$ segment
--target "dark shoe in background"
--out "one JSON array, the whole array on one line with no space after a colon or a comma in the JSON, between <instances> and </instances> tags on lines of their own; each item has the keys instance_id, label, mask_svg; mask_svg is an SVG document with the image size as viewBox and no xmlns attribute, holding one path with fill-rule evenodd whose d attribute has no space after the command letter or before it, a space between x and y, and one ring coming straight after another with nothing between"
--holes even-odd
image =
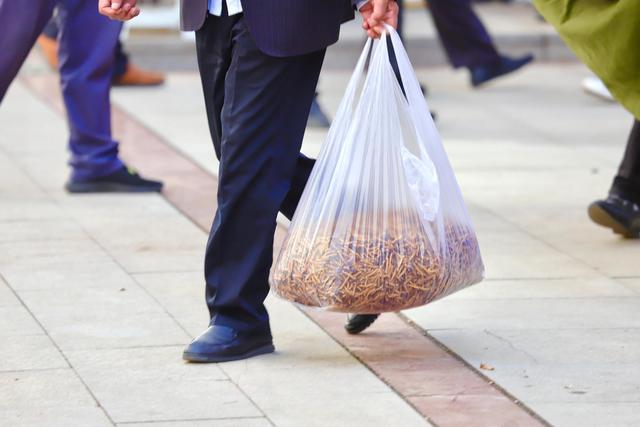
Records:
<instances>
[{"instance_id":1,"label":"dark shoe in background","mask_svg":"<svg viewBox=\"0 0 640 427\"><path fill-rule=\"evenodd\" d=\"M350 334L358 334L362 332L370 326L379 316L379 314L356 314L354 315L350 315L345 326L345 330Z\"/></svg>"},{"instance_id":2,"label":"dark shoe in background","mask_svg":"<svg viewBox=\"0 0 640 427\"><path fill-rule=\"evenodd\" d=\"M214 363L246 359L252 357L264 354L271 353L275 351L272 341L272 337L269 330L264 330L248 332L237 331L229 327L218 325L212 325L203 333L192 341L186 348L183 353L183 359L190 362L203 363Z\"/></svg>"},{"instance_id":3,"label":"dark shoe in background","mask_svg":"<svg viewBox=\"0 0 640 427\"><path fill-rule=\"evenodd\" d=\"M316 128L330 128L330 122L328 118L324 113L317 100L317 95L313 100L309 114L307 125L307 127Z\"/></svg>"},{"instance_id":4,"label":"dark shoe in background","mask_svg":"<svg viewBox=\"0 0 640 427\"><path fill-rule=\"evenodd\" d=\"M149 180L141 177L140 175L126 167L124 167L111 174L85 181L79 181L69 180L65 185L66 190L71 193L94 193L117 192L133 193L154 192L160 192L164 184L159 181Z\"/></svg>"},{"instance_id":5,"label":"dark shoe in background","mask_svg":"<svg viewBox=\"0 0 640 427\"><path fill-rule=\"evenodd\" d=\"M510 58L502 55L496 63L482 66L469 67L471 75L471 82L473 87L478 87L496 78L513 72L521 68L531 62L535 58L531 53L522 57L516 58Z\"/></svg>"},{"instance_id":6,"label":"dark shoe in background","mask_svg":"<svg viewBox=\"0 0 640 427\"><path fill-rule=\"evenodd\" d=\"M619 234L627 238L640 238L640 205L615 193L611 193L606 200L601 200L594 202L589 206L588 211L589 217L597 224L612 229L614 233Z\"/></svg>"}]
</instances>

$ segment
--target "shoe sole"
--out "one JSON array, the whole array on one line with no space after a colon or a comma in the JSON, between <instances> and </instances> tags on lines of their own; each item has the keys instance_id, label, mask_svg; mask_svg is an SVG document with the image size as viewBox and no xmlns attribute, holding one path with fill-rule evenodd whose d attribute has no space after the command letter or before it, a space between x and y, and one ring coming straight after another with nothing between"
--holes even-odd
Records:
<instances>
[{"instance_id":1,"label":"shoe sole","mask_svg":"<svg viewBox=\"0 0 640 427\"><path fill-rule=\"evenodd\" d=\"M588 209L588 214L592 221L599 225L612 229L614 233L624 236L626 238L635 238L640 237L640 231L635 233L620 223L605 210L597 204L591 204Z\"/></svg>"},{"instance_id":2,"label":"shoe sole","mask_svg":"<svg viewBox=\"0 0 640 427\"><path fill-rule=\"evenodd\" d=\"M275 348L272 343L269 343L241 354L228 356L222 356L202 354L187 352L183 352L183 360L195 363L216 363L240 360L274 352Z\"/></svg>"},{"instance_id":3,"label":"shoe sole","mask_svg":"<svg viewBox=\"0 0 640 427\"><path fill-rule=\"evenodd\" d=\"M99 183L69 182L65 184L65 189L70 193L140 193L159 192L162 190L162 186L133 186L111 183Z\"/></svg>"}]
</instances>

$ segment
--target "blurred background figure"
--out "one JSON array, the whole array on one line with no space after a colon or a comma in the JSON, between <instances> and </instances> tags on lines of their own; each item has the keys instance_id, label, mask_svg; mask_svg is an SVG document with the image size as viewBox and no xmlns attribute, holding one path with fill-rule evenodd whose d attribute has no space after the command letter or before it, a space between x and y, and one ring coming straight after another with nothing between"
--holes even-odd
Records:
<instances>
[{"instance_id":1,"label":"blurred background figure","mask_svg":"<svg viewBox=\"0 0 640 427\"><path fill-rule=\"evenodd\" d=\"M165 80L164 74L159 72L141 69L130 62L129 58L123 48L121 41L118 39L114 52L114 61L112 85L117 86L155 86L163 84ZM54 16L47 24L42 34L38 39L38 44L50 66L54 69L58 69L58 36L59 32L57 16Z\"/></svg>"},{"instance_id":2,"label":"blurred background figure","mask_svg":"<svg viewBox=\"0 0 640 427\"><path fill-rule=\"evenodd\" d=\"M114 53L122 25L99 15L95 1L61 0L39 0L25 5L23 1L0 0L0 98L1 102L9 87L46 24L51 19L54 8L58 5L59 33L59 65L61 84L70 130L69 147L71 158L72 173L65 186L69 192L153 192L162 190L162 182L144 179L125 165L118 156L118 144L111 136L111 107L109 99L114 63Z\"/></svg>"},{"instance_id":3,"label":"blurred background figure","mask_svg":"<svg viewBox=\"0 0 640 427\"><path fill-rule=\"evenodd\" d=\"M470 0L428 0L428 4L431 15L440 39L451 64L455 68L467 68L470 73L470 82L473 87L478 87L496 78L513 72L521 68L533 60L533 55L529 54L514 58L499 54L488 32L472 8ZM403 0L397 0L400 8L398 31L402 37Z\"/></svg>"},{"instance_id":4,"label":"blurred background figure","mask_svg":"<svg viewBox=\"0 0 640 427\"><path fill-rule=\"evenodd\" d=\"M597 224L610 228L616 233L628 238L640 238L640 121L636 119L633 125L622 162L606 199L596 201L589 206L588 211L590 218Z\"/></svg>"},{"instance_id":5,"label":"blurred background figure","mask_svg":"<svg viewBox=\"0 0 640 427\"><path fill-rule=\"evenodd\" d=\"M588 214L595 223L610 228L616 233L629 238L640 238L640 82L638 71L640 67L640 56L637 46L637 41L640 36L640 28L637 23L637 18L640 14L640 2L628 1L606 1L576 2L569 0L535 0L534 4L546 21L553 25L568 46L594 73L600 81L589 81L585 90L602 98L613 98L632 114L635 118L620 167L614 179L607 198L593 203L588 207Z\"/></svg>"}]
</instances>

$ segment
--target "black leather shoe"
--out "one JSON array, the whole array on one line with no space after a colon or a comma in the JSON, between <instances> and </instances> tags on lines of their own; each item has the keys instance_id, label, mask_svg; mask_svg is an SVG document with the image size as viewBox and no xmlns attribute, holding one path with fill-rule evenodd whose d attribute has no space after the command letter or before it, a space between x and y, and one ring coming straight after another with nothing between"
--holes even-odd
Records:
<instances>
[{"instance_id":1,"label":"black leather shoe","mask_svg":"<svg viewBox=\"0 0 640 427\"><path fill-rule=\"evenodd\" d=\"M496 78L513 72L526 65L534 59L533 55L529 54L519 58L512 58L501 56L499 58L495 63L487 65L469 67L471 75L471 82L473 87L478 87Z\"/></svg>"},{"instance_id":2,"label":"black leather shoe","mask_svg":"<svg viewBox=\"0 0 640 427\"><path fill-rule=\"evenodd\" d=\"M163 186L162 182L150 180L141 177L139 174L125 166L122 168L108 175L84 181L76 181L70 180L65 185L66 190L71 193L91 193L114 192L160 192Z\"/></svg>"},{"instance_id":3,"label":"black leather shoe","mask_svg":"<svg viewBox=\"0 0 640 427\"><path fill-rule=\"evenodd\" d=\"M622 235L627 238L640 238L640 205L617 194L610 194L606 200L601 200L594 202L589 206L588 211L589 216L595 223L605 227L611 228L615 233Z\"/></svg>"},{"instance_id":4,"label":"black leather shoe","mask_svg":"<svg viewBox=\"0 0 640 427\"><path fill-rule=\"evenodd\" d=\"M362 332L370 326L379 316L379 314L356 314L348 317L347 323L345 325L345 330L350 334L358 334Z\"/></svg>"},{"instance_id":5,"label":"black leather shoe","mask_svg":"<svg viewBox=\"0 0 640 427\"><path fill-rule=\"evenodd\" d=\"M192 341L186 348L183 353L183 359L190 362L210 363L240 360L268 353L275 352L270 331L264 330L247 332L235 330L229 327L218 325L212 325L203 333Z\"/></svg>"}]
</instances>

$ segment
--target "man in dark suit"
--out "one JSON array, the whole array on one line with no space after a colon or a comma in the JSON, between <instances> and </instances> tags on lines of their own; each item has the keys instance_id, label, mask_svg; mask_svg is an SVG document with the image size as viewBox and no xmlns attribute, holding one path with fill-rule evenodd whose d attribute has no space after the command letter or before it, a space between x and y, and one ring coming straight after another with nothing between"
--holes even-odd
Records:
<instances>
[{"instance_id":1,"label":"man in dark suit","mask_svg":"<svg viewBox=\"0 0 640 427\"><path fill-rule=\"evenodd\" d=\"M182 29L196 31L196 47L210 131L216 153L220 161L217 211L212 226L205 257L206 299L211 317L209 328L185 349L183 359L196 362L217 362L242 359L274 351L267 312L263 302L269 292L268 277L272 259L273 238L278 210L291 219L314 162L300 154L304 130L326 48L338 40L340 23L353 18L353 7L358 6L365 20L363 26L370 36L378 36L383 30L383 21L395 25L398 8L392 0L182 0ZM99 0L101 13L116 19L126 19L138 13L135 0Z\"/></svg>"}]
</instances>

